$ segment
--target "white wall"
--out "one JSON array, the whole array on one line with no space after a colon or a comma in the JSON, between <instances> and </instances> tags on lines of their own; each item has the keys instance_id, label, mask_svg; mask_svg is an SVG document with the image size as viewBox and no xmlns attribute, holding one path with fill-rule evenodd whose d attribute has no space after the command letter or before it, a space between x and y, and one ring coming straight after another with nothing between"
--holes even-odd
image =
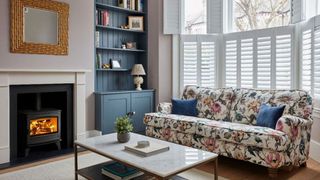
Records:
<instances>
[{"instance_id":1,"label":"white wall","mask_svg":"<svg viewBox=\"0 0 320 180\"><path fill-rule=\"evenodd\" d=\"M171 101L172 93L172 35L163 35L163 0L148 0L148 26L149 30L148 47L148 56L149 60L148 69L148 82L149 88L153 88L156 89L156 104L159 102L166 102Z\"/></svg>"},{"instance_id":2,"label":"white wall","mask_svg":"<svg viewBox=\"0 0 320 180\"><path fill-rule=\"evenodd\" d=\"M94 97L93 93L94 89L94 75L93 71L94 63L93 59L94 57L94 0L58 0L70 4L69 27L69 56L38 55L18 54L10 53L10 0L0 0L0 69L89 69L93 72L86 74L86 82L87 86L86 93L87 129L94 129Z\"/></svg>"}]
</instances>

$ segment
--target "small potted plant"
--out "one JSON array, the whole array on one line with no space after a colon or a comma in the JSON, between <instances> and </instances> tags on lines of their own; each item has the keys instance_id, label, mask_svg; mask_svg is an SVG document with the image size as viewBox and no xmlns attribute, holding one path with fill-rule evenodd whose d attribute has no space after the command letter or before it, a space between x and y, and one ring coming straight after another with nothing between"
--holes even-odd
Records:
<instances>
[{"instance_id":1,"label":"small potted plant","mask_svg":"<svg viewBox=\"0 0 320 180\"><path fill-rule=\"evenodd\" d=\"M129 115L125 115L117 118L115 123L115 127L117 134L117 138L118 142L123 143L125 143L129 141L130 137L130 132L134 131L133 130L133 125L132 123Z\"/></svg>"}]
</instances>

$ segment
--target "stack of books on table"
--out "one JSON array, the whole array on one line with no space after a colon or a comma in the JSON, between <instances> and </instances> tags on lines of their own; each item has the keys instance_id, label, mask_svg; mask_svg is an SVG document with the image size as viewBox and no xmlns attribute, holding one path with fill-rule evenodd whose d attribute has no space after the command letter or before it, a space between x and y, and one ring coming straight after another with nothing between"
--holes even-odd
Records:
<instances>
[{"instance_id":1,"label":"stack of books on table","mask_svg":"<svg viewBox=\"0 0 320 180\"><path fill-rule=\"evenodd\" d=\"M135 168L127 166L118 162L112 162L108 164L103 166L102 170L102 174L116 180L127 180L135 178L143 175L143 172L140 171Z\"/></svg>"}]
</instances>

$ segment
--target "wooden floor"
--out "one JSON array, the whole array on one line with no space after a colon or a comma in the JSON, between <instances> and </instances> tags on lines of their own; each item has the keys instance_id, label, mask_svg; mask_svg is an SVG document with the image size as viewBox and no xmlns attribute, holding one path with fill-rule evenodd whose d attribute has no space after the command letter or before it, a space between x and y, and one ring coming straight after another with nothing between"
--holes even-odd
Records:
<instances>
[{"instance_id":1,"label":"wooden floor","mask_svg":"<svg viewBox=\"0 0 320 180\"><path fill-rule=\"evenodd\" d=\"M227 158L219 156L218 175L227 178L231 180L261 180L270 179L268 176L267 168L250 163ZM295 180L320 180L320 163L317 162L311 159L309 159L307 163L307 167L301 168L295 167L292 171L280 170L279 175L277 179L282 180L286 179ZM20 170L26 168L40 165L51 162L73 157L73 154L70 154L59 157L37 162L6 169L0 170L0 174ZM213 163L209 163L202 166L198 168L211 174L213 171ZM85 154L90 152L82 152L79 154Z\"/></svg>"},{"instance_id":2,"label":"wooden floor","mask_svg":"<svg viewBox=\"0 0 320 180\"><path fill-rule=\"evenodd\" d=\"M263 180L272 179L268 177L268 172L267 168L257 165L248 162L231 159L219 156L218 171L218 175L232 180ZM285 170L279 170L278 178L273 179L285 180L283 179L298 180L320 180L320 163L317 162L311 159L309 159L307 163L307 167L302 168L296 167L291 171ZM208 172L213 172L213 163L209 163L198 168Z\"/></svg>"}]
</instances>

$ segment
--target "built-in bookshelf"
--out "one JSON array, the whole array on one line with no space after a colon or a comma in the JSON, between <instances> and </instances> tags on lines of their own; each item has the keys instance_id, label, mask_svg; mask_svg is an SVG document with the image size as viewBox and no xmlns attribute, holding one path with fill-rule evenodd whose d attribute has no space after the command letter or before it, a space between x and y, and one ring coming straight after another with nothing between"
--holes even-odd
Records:
<instances>
[{"instance_id":1,"label":"built-in bookshelf","mask_svg":"<svg viewBox=\"0 0 320 180\"><path fill-rule=\"evenodd\" d=\"M142 3L140 8L132 8L119 7L119 2L116 0L96 0L95 13L96 11L95 36L95 49L96 55L94 60L96 65L95 72L95 107L96 121L95 123L96 129L102 132L102 134L106 134L114 132L114 123L117 117L126 115L129 112L136 112L132 119L134 128L133 132L144 133L145 129L143 122L144 114L154 111L154 98L155 90L149 89L147 84L148 74L147 39L148 41L147 12L147 0L119 0L121 2L133 1ZM142 64L147 75L143 76L144 80L141 91L136 90L131 73L131 70L135 64ZM129 15L133 23L132 17L138 19L134 22L143 20L143 28L137 28L137 24L130 23L133 26L128 26L128 21ZM121 67L111 69L110 61L111 59L120 61ZM128 44L125 42L131 42Z\"/></svg>"},{"instance_id":2,"label":"built-in bookshelf","mask_svg":"<svg viewBox=\"0 0 320 180\"><path fill-rule=\"evenodd\" d=\"M96 9L95 28L96 32L95 35L96 40L95 44L96 58L95 56L96 72L96 91L102 92L100 91L134 90L133 78L131 75L131 70L134 64L142 64L147 72L147 40L148 36L147 29L147 0L121 0L121 2L127 2L129 6L132 2L141 4L138 6L132 7L119 7L119 0L96 0L96 4L95 9ZM128 20L129 16L139 17L143 17L143 30L132 29L128 28ZM100 66L104 64L110 64L111 59L120 61L121 67L120 69L104 69ZM131 42L135 43L135 48L123 48L123 44L126 44L127 42ZM143 89L147 89L147 76L144 76L144 80Z\"/></svg>"}]
</instances>

